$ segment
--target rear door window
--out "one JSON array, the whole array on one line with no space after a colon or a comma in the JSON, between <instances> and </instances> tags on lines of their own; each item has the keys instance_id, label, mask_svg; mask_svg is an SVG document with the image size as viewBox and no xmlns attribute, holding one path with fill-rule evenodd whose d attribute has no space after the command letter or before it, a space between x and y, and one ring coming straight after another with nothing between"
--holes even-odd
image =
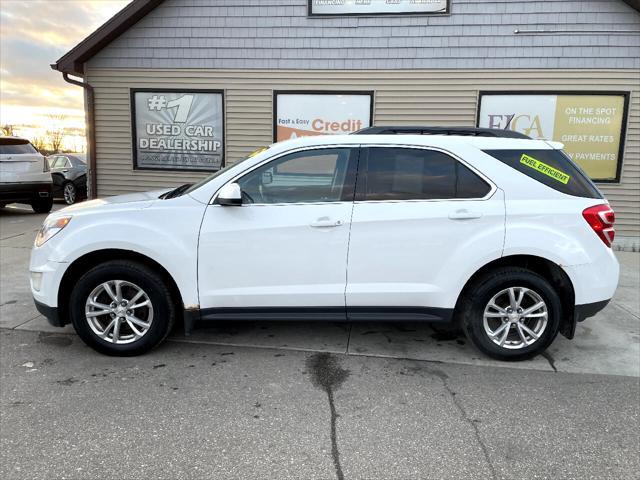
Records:
<instances>
[{"instance_id":1,"label":"rear door window","mask_svg":"<svg viewBox=\"0 0 640 480\"><path fill-rule=\"evenodd\" d=\"M483 198L491 191L490 185L462 163L443 152L425 149L405 148L370 147L361 170L366 172L363 189L364 191L358 196L365 200L423 200L469 198Z\"/></svg>"},{"instance_id":2,"label":"rear door window","mask_svg":"<svg viewBox=\"0 0 640 480\"><path fill-rule=\"evenodd\" d=\"M555 190L572 196L598 199L603 198L599 190L583 171L562 151L549 149L543 150L526 150L503 149L499 150L485 150L484 152L526 175Z\"/></svg>"},{"instance_id":3,"label":"rear door window","mask_svg":"<svg viewBox=\"0 0 640 480\"><path fill-rule=\"evenodd\" d=\"M38 152L28 141L21 139L3 138L5 139L0 139L0 155L7 155L30 154L37 154Z\"/></svg>"}]
</instances>

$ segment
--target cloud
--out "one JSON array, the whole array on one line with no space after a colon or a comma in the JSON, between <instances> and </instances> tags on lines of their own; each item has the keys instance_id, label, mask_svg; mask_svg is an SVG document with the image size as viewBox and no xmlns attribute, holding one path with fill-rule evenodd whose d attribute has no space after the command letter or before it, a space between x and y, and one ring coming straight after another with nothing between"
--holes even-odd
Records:
<instances>
[{"instance_id":1,"label":"cloud","mask_svg":"<svg viewBox=\"0 0 640 480\"><path fill-rule=\"evenodd\" d=\"M47 116L55 112L64 113L74 129L83 113L83 93L81 88L66 83L59 72L52 71L49 66L125 6L131 0L2 0L0 7L0 123L17 123L36 124L47 121Z\"/></svg>"}]
</instances>

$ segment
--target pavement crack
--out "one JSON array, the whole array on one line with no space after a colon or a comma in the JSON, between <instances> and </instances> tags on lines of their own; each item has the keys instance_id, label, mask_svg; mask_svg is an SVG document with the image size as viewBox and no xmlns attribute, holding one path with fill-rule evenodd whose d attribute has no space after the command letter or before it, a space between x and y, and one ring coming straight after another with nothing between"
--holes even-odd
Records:
<instances>
[{"instance_id":1,"label":"pavement crack","mask_svg":"<svg viewBox=\"0 0 640 480\"><path fill-rule=\"evenodd\" d=\"M640 316L635 313L629 309L625 306L619 303L615 302L613 302L615 305L624 311L628 313L637 319L640 319Z\"/></svg>"},{"instance_id":2,"label":"pavement crack","mask_svg":"<svg viewBox=\"0 0 640 480\"><path fill-rule=\"evenodd\" d=\"M351 335L352 333L353 323L350 323L350 324L347 341L346 349L345 354L348 355L349 355L349 351Z\"/></svg>"},{"instance_id":3,"label":"pavement crack","mask_svg":"<svg viewBox=\"0 0 640 480\"><path fill-rule=\"evenodd\" d=\"M449 376L441 370L431 369L425 369L426 372L439 378L442 382L444 388L451 398L453 403L459 412L463 421L471 426L476 440L479 445L491 474L491 478L496 479L498 478L495 468L490 458L488 449L481 436L478 426L479 421L475 419L470 418L458 397L457 393L453 391L448 382Z\"/></svg>"},{"instance_id":4,"label":"pavement crack","mask_svg":"<svg viewBox=\"0 0 640 480\"><path fill-rule=\"evenodd\" d=\"M40 314L39 314L34 317L22 322L19 324L12 327L10 328L13 329L17 329L22 326L40 317Z\"/></svg>"},{"instance_id":5,"label":"pavement crack","mask_svg":"<svg viewBox=\"0 0 640 480\"><path fill-rule=\"evenodd\" d=\"M543 351L540 355L546 359L553 370L554 372L558 371L555 365L555 360L551 354L547 351Z\"/></svg>"},{"instance_id":6,"label":"pavement crack","mask_svg":"<svg viewBox=\"0 0 640 480\"><path fill-rule=\"evenodd\" d=\"M344 476L340 460L340 456L337 439L337 420L339 416L335 406L334 393L348 377L350 373L348 370L341 368L336 358L328 353L320 353L308 357L306 363L307 370L311 372L311 380L314 386L323 390L327 395L330 411L330 426L331 452L337 480L344 480Z\"/></svg>"},{"instance_id":7,"label":"pavement crack","mask_svg":"<svg viewBox=\"0 0 640 480\"><path fill-rule=\"evenodd\" d=\"M25 232L17 234L13 235L12 235L5 237L0 238L0 241L8 240L9 239L16 238L18 237L26 234L26 232Z\"/></svg>"}]
</instances>

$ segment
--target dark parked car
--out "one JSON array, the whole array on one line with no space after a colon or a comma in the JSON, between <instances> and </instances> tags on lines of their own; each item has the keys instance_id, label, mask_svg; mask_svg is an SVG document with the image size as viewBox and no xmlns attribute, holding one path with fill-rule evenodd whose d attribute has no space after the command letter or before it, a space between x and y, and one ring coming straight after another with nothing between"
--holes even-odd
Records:
<instances>
[{"instance_id":1,"label":"dark parked car","mask_svg":"<svg viewBox=\"0 0 640 480\"><path fill-rule=\"evenodd\" d=\"M53 182L53 192L54 198L63 198L68 205L72 204L81 199L87 198L87 167L81 155L61 154L48 156Z\"/></svg>"}]
</instances>

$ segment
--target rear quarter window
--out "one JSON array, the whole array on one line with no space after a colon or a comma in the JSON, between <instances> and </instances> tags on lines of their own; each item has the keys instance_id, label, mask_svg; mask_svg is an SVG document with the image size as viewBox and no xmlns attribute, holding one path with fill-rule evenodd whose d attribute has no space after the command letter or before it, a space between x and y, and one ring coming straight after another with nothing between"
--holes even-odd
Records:
<instances>
[{"instance_id":1,"label":"rear quarter window","mask_svg":"<svg viewBox=\"0 0 640 480\"><path fill-rule=\"evenodd\" d=\"M561 150L524 150L502 149L500 150L484 150L485 153L497 159L533 179L555 190L572 196L598 199L603 198L599 190L583 171Z\"/></svg>"},{"instance_id":2,"label":"rear quarter window","mask_svg":"<svg viewBox=\"0 0 640 480\"><path fill-rule=\"evenodd\" d=\"M6 155L29 154L37 154L38 152L28 141L20 139L0 139L0 155Z\"/></svg>"}]
</instances>

